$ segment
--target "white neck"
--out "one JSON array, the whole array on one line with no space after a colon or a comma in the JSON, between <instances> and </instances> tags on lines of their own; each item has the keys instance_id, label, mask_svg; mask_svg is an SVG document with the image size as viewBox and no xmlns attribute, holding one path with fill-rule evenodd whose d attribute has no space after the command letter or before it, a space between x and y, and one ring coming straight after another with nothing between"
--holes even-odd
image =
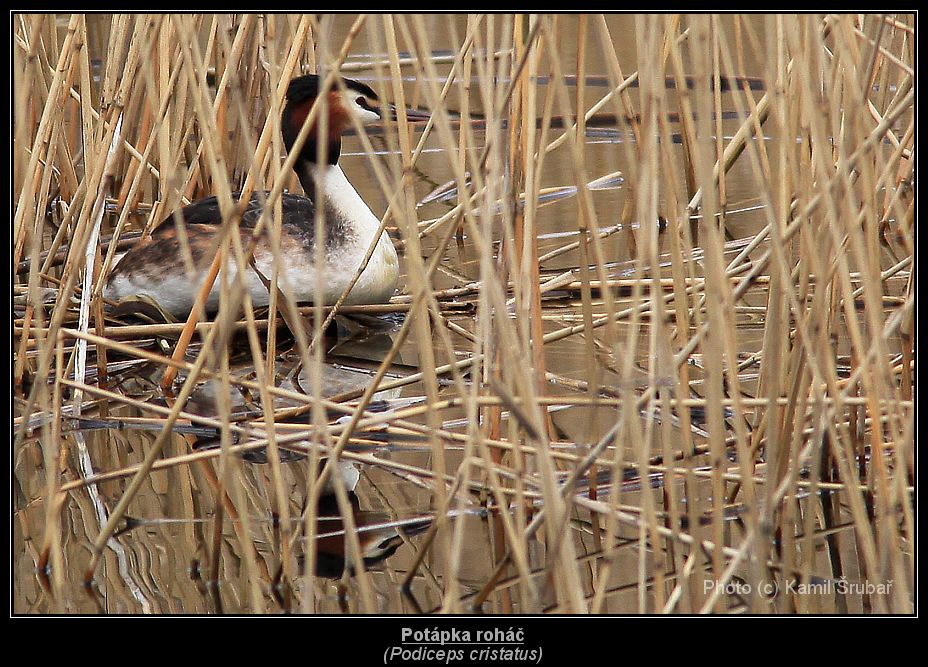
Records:
<instances>
[{"instance_id":1,"label":"white neck","mask_svg":"<svg viewBox=\"0 0 928 667\"><path fill-rule=\"evenodd\" d=\"M305 194L312 199L316 199L315 182L319 184L326 207L333 209L352 225L358 235L368 242L379 228L380 222L347 178L339 165L320 165L304 162L304 174L307 178L301 179L305 189L310 188Z\"/></svg>"},{"instance_id":2,"label":"white neck","mask_svg":"<svg viewBox=\"0 0 928 667\"><path fill-rule=\"evenodd\" d=\"M328 258L327 262L334 278L332 301L344 288L338 278L352 275L376 239L376 246L365 269L349 296L348 303L382 303L389 299L393 292L399 275L399 263L395 247L387 234L380 231L380 220L371 210L348 180L339 165L318 165L304 162L299 173L306 195L317 201L316 183L322 195L322 202L316 201L316 205L324 207L327 224L332 226L329 232L343 235L341 249Z\"/></svg>"}]
</instances>

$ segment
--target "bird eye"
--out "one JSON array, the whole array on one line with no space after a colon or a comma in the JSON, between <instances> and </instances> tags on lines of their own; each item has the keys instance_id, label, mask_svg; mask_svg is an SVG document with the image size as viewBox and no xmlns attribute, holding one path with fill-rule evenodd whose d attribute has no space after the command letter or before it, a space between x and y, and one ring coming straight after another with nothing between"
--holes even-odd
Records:
<instances>
[{"instance_id":1,"label":"bird eye","mask_svg":"<svg viewBox=\"0 0 928 667\"><path fill-rule=\"evenodd\" d=\"M356 98L356 102L360 107L365 108L365 109L370 107L369 106L363 96L360 96Z\"/></svg>"}]
</instances>

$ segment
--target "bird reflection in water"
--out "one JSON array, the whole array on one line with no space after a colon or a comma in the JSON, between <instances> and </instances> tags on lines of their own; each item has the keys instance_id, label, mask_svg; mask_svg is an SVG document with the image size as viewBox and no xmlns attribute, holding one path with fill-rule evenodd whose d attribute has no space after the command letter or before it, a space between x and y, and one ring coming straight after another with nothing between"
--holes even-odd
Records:
<instances>
[{"instance_id":1,"label":"bird reflection in water","mask_svg":"<svg viewBox=\"0 0 928 667\"><path fill-rule=\"evenodd\" d=\"M343 468L341 477L346 483L346 488L365 569L369 569L393 555L403 545L404 540L428 530L432 522L431 518L422 517L394 520L385 512L366 510L361 509L360 501L355 491L357 480L351 485ZM344 521L334 492L325 494L320 498L317 508L317 527L315 539L316 552L314 572L317 576L332 579L341 578L347 572L353 575L357 569L349 562L350 550L347 544ZM300 563L301 570L304 564L302 557Z\"/></svg>"}]
</instances>

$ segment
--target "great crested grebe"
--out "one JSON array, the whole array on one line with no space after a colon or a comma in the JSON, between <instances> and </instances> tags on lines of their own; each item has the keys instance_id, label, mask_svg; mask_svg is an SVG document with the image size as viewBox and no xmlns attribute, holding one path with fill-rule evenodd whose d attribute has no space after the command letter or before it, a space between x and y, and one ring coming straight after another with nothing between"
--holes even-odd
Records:
<instances>
[{"instance_id":1,"label":"great crested grebe","mask_svg":"<svg viewBox=\"0 0 928 667\"><path fill-rule=\"evenodd\" d=\"M363 125L381 121L393 105L381 106L375 92L365 84L344 78L345 92L334 87L328 95L328 139L326 164L317 164L317 131L313 125L294 165L306 196L282 193L281 273L294 301L313 301L319 269L314 262L316 181L320 184L325 225L325 264L322 268L324 300L327 306L335 302L351 282L381 224L338 166L342 134L351 124L351 114ZM147 295L173 316L188 314L205 278L214 253L219 250L215 239L223 221L216 196L196 201L174 213L124 255L110 274L103 296L116 302L129 296ZM399 271L397 253L388 235L382 232L368 264L345 301L352 304L385 302L394 293ZM320 80L316 74L296 77L289 84L280 124L285 146L290 151L319 92ZM254 250L254 264L245 279L254 305L267 305L270 297L262 277L271 278L273 257L266 231ZM249 238L262 213L263 196L253 193L240 220L241 233ZM207 311L218 309L220 282L217 278L206 304ZM185 233L194 271L186 270L181 233ZM408 120L423 120L429 116L415 110L407 110ZM228 266L230 285L236 280L236 267ZM242 193L232 193L237 202ZM183 220L181 232L177 219Z\"/></svg>"}]
</instances>

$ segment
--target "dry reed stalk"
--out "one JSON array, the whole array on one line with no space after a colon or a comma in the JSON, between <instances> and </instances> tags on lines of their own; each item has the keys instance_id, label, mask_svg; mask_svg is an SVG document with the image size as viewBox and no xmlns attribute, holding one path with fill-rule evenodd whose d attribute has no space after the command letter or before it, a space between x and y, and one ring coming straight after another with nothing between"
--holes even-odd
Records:
<instances>
[{"instance_id":1,"label":"dry reed stalk","mask_svg":"<svg viewBox=\"0 0 928 667\"><path fill-rule=\"evenodd\" d=\"M501 371L506 368L525 368L523 361L506 361L518 347L514 342L508 321L499 317L505 307L499 299L505 287L510 268L505 258L517 257L516 244L525 245L512 237L512 208L505 207L501 234L507 247L497 269L494 264L489 235L484 236L484 242L477 242L481 248L481 272L483 287L492 296L481 303L486 319L485 342L474 346L492 351L494 362L483 371L484 376L496 382L506 377ZM515 95L526 63L535 50L534 44L541 23L535 20L527 36L516 38L514 28L522 25L514 19L504 23L506 30L512 29L517 50L509 67L511 79L507 88L498 85L496 92L485 86L485 106L493 109L494 128L487 134L486 147L493 150L487 154L489 171L486 182L493 183L497 190L485 189L480 179L475 179L475 189L484 192L485 202L493 202L503 189L495 184L511 183L509 163L503 157L505 150L512 151L502 138L500 123L504 112L510 115L510 127L514 126L511 109L507 109L507 102L520 103ZM522 485L518 482L515 486L517 496L515 524L505 515L500 515L494 525L494 558L501 559L505 540L507 554L514 554L517 567L524 579L529 571L528 556L518 537L531 517ZM521 608L538 608L541 593L530 579L519 589ZM489 414L489 438L498 438L501 434L501 412L492 410ZM504 491L499 487L501 480L492 471L489 477L494 498ZM507 590L496 600L503 610L511 608L512 602ZM529 398L535 394L531 387L533 380L523 374L520 391L528 391ZM494 451L485 449L486 439L481 431L479 445L491 460L501 461ZM487 62L481 78L487 77L491 63ZM511 427L510 438L522 437ZM500 329L502 341L498 342L494 329ZM516 464L524 468L521 457L515 457ZM498 71L502 74L505 63L501 63ZM477 60L478 72L484 64ZM530 158L522 149L523 159ZM527 330L522 327L523 337ZM495 309L496 317L490 315Z\"/></svg>"},{"instance_id":2,"label":"dry reed stalk","mask_svg":"<svg viewBox=\"0 0 928 667\"><path fill-rule=\"evenodd\" d=\"M450 611L455 611L458 598L456 576L445 576L447 583L444 596L445 602L445 610ZM437 330L448 357L453 359L454 351L445 331L445 326L441 326ZM460 61L461 55L466 52L473 40L473 35L478 22L469 22L469 32L468 37L459 54L459 58L455 59L455 65ZM458 163L458 174L463 173L465 152L461 148L466 145L466 134L462 134L458 146L460 158ZM416 49L421 53L430 48L425 40L427 33L420 29L415 35L420 44L425 43L425 45L417 45ZM440 324L443 319L433 297L430 301L430 310L432 317L436 324ZM466 395L467 391L460 375L452 367L452 373L455 384L458 388L458 392L462 395ZM435 451L436 467L444 468L443 446L436 446ZM453 493L446 494L438 494L438 506L444 509L451 500ZM445 321L443 324L468 338L470 338L469 334L452 323ZM446 541L443 545L443 550L447 555L445 561L451 561L450 546ZM411 226L407 233L411 239L418 236L416 226ZM440 94L439 101L443 99L448 90L448 85L451 81L450 76ZM465 466L465 476L462 480L466 487L468 483L469 466ZM440 243L440 247L444 247L448 240L450 240L450 235L446 233L446 238ZM457 564L452 562L449 571L453 573L456 569ZM464 454L465 458L469 458L470 447L468 445ZM444 522L440 520L435 526L440 529L444 526ZM460 543L461 533L459 529L455 537ZM412 258L418 257L419 252L413 251ZM436 419L439 412L435 411L431 416ZM438 515L443 518L446 511L442 510ZM437 433L436 422L433 427ZM408 167L403 171L408 174ZM422 147L421 141L417 151ZM413 267L420 263L414 262ZM419 245L416 240L413 245ZM426 371L426 377L431 375ZM420 338L420 340L427 340L427 338ZM440 108L439 104L434 107ZM412 206L412 199L409 205ZM449 228L449 232L454 228Z\"/></svg>"},{"instance_id":3,"label":"dry reed stalk","mask_svg":"<svg viewBox=\"0 0 928 667\"><path fill-rule=\"evenodd\" d=\"M254 162L242 192L241 200L246 202L254 186L255 168L262 165L267 155L267 144L275 121L270 121L265 124L258 146ZM202 304L218 274L218 264L215 260L211 266L204 284L198 296L197 304ZM198 318L196 314L201 306L195 305L188 320L188 329L176 350L176 354L181 354L192 336L192 329ZM308 133L307 129L318 112L318 105L311 112L297 140L297 146L301 145ZM288 72L293 71L300 48L293 48L290 53L283 71ZM268 205L274 205L282 189L282 182L278 182L267 197ZM266 220L266 211L257 223L253 232L251 242L252 247L261 232ZM286 80L281 80L278 86L278 95L276 99L280 99ZM240 267L247 264L247 257L237 257ZM207 145L207 155L212 155L212 142ZM288 158L290 166L295 162L295 155ZM223 229L227 231L235 225L226 224ZM305 33L307 23L301 23L302 32ZM201 79L200 85L205 89L205 79ZM202 115L206 111L201 107L199 111ZM228 185L225 192L228 193ZM214 160L214 170L216 165ZM235 287L240 287L240 283Z\"/></svg>"},{"instance_id":4,"label":"dry reed stalk","mask_svg":"<svg viewBox=\"0 0 928 667\"><path fill-rule=\"evenodd\" d=\"M407 242L406 269L407 275L414 285L420 285L423 291L429 286L428 276L419 241L415 208L416 199L412 177L412 149L406 117L406 102L402 83L396 34L392 17L383 17L383 23L386 49L390 56L390 72L392 95L397 110L399 129L396 136L399 149L399 164L394 163L394 182L400 184L402 192L395 201L400 202L394 211L401 231ZM439 388L434 370L436 366L435 352L430 345L420 343L418 356L419 366L423 370L427 404L434 405L439 401ZM418 301L423 306L419 312L412 310L408 316L415 318L416 328L415 335L419 341L429 341L431 332L429 313L440 320L437 303L433 298ZM450 543L445 525L445 512L441 511L437 523L438 539L437 543L446 564L450 559ZM443 446L437 437L430 437L430 444L432 450L431 463L437 473L443 473L447 468ZM435 505L445 509L450 502L445 484L436 484L434 491ZM428 425L433 429L439 429L441 421L439 411L431 410L427 416ZM448 580L447 569L442 567L442 579ZM394 134L390 132L387 139L393 144ZM453 347L447 345L449 356L453 355Z\"/></svg>"},{"instance_id":5,"label":"dry reed stalk","mask_svg":"<svg viewBox=\"0 0 928 667\"><path fill-rule=\"evenodd\" d=\"M577 140L577 161L581 164L585 164L584 152L586 129L585 123L586 93L586 49L588 29L588 17L583 15L579 17L577 44L576 81ZM581 268L580 281L583 317L585 327L592 331L592 289L590 275L589 223L585 214L585 209L578 200L577 210L579 239L578 244ZM601 382L599 370L599 365L595 363L595 352L592 337L586 337L586 367L589 395L594 404L594 411L585 436L586 441L592 441L599 430L599 412L596 402L600 395L599 387ZM593 529L593 550L602 550L603 544L602 531L598 515L594 514L591 518ZM591 492L590 497L594 500L598 499L595 482L598 468L594 465L590 469L589 476ZM597 591L605 588L600 585L599 576L600 572L598 568L591 572L592 579L591 586ZM542 263L545 259L538 257L538 264ZM597 235L602 239L602 233L597 231ZM552 255L548 252L545 257Z\"/></svg>"},{"instance_id":6,"label":"dry reed stalk","mask_svg":"<svg viewBox=\"0 0 928 667\"><path fill-rule=\"evenodd\" d=\"M63 269L62 288L59 292L59 306L54 309L49 325L50 335L54 337L63 320L66 310L64 305L69 297L78 273L75 267L80 262L87 242L91 234L92 226L89 222L98 211L103 202L98 199L95 207L89 198L89 193L98 191L107 161L107 151L97 154L87 173L87 194L75 225L74 242L69 246L70 251ZM39 359L36 372L37 378L42 382L48 375L54 347L46 347ZM111 123L96 146L109 146L115 133L115 120L118 115L117 106L112 106L109 111ZM137 44L130 48L126 60L126 66L131 72L136 67L139 52L146 40L139 39ZM69 34L67 44L73 48L73 34L77 29L78 23L72 21L69 27ZM124 81L116 95L121 100L125 98L128 84ZM35 398L36 384L27 401L27 411L32 408ZM17 217L26 208L21 201L17 209ZM55 80L60 82L61 68L55 73ZM139 31L144 31L146 25L144 21ZM73 61L69 67L69 71L73 71ZM34 149L33 156L37 155Z\"/></svg>"},{"instance_id":7,"label":"dry reed stalk","mask_svg":"<svg viewBox=\"0 0 928 667\"><path fill-rule=\"evenodd\" d=\"M280 16L170 18L114 16L98 96L91 92L95 32L82 16L60 30L54 17L23 16L14 21L16 77L36 94L16 99L14 251L16 274L14 381L26 391L14 422L14 451L38 445L49 477L28 499L44 502L45 609L75 610L67 578L69 513L97 514L89 489L132 477L99 533L89 523L93 564L106 557L108 580L124 608L162 608L117 574L121 546L102 550L133 497L157 470L178 477L183 516L197 515L197 485L213 485L212 528L185 527L188 542L210 544L203 577L212 586L229 563L218 547L227 531L241 560L237 597L214 592L203 608L291 609L298 577L303 611L324 609L309 547L302 572L294 567L298 539L315 540L314 500L333 466L297 482L275 455L260 475L233 455L260 447L364 461L425 492L437 516L404 580L410 591L423 584L434 609L459 613L490 599L497 611L605 611L622 597L640 611L818 611L819 598L789 594L733 607L717 586L733 579L809 582L821 572L814 554L824 543L831 572L893 577L892 592L835 600L836 608L896 612L911 609L914 467L914 197L914 28L901 16L666 17L636 19L637 71L630 76L613 18L478 16L448 20L452 54L435 57L435 34L421 17L363 18L353 24ZM189 196L245 178L245 190L272 188L263 219L278 258L279 193L293 180L281 155L278 124L282 92L298 63L340 65L365 21L376 54L341 69L365 68L401 102L408 72L433 117L417 142L388 125L381 141L354 128L365 153L386 152L369 162L407 252L408 295L389 307L407 315L368 387L322 400L322 335L303 332L296 308L272 288L269 318L258 320L241 284L219 280L222 307L215 321L185 327L204 341L194 365L146 351L142 337L178 334L185 325L120 326L105 321L101 293L125 225L138 213L154 224ZM107 453L84 478L67 483L69 448L86 439L73 411L105 416L120 409L138 411L158 433L137 466ZM598 149L583 136L610 102L620 125L624 210L621 227L599 225L602 201L587 176ZM172 406L165 409L96 385L114 373L116 353L188 374ZM537 238L551 217L538 198L559 163L570 165L576 184L576 240L539 256ZM467 511L481 487L492 508L497 555L478 595L463 592ZM412 170L419 163L451 175L459 200L445 215L417 224ZM276 386L277 312L294 333L302 364L315 378L307 394ZM432 458L412 466L349 450L379 428L399 451L416 452L427 442ZM181 419L219 430L219 450L188 454L169 433ZM721 231L739 225L735 193L740 181L756 192L758 225L727 245ZM222 388L216 419L194 416L184 405L194 385L208 378ZM369 410L374 392L420 384L421 402L381 414ZM590 416L578 443L543 432L563 406ZM287 513L286 488L298 488L309 500L300 522L254 523L254 512ZM376 575L362 571L357 582L343 581L352 609L374 611ZM216 256L246 269L253 245L232 231L232 216ZM230 339L243 331L256 376L231 377ZM117 232L104 257L96 239L112 182ZM444 266L448 244L460 227L474 263L461 269ZM360 554L347 496L341 493L350 559ZM539 263L579 255L577 266L542 276ZM254 415L234 416L231 392L248 391ZM576 63L557 56L564 35L578 39ZM476 318L458 317L444 299L460 299L476 309ZM309 309L316 325L352 308ZM419 356L418 369L395 365L402 347ZM590 83L595 53L604 69L604 91ZM633 273L622 273L620 240L628 241ZM547 559L540 568L534 535L545 538ZM567 349L583 380L560 365ZM594 467L612 472L605 485L594 483ZM666 240L648 219L667 217ZM48 217L46 203L58 196L62 204ZM447 109L458 94L460 120ZM542 99L535 76L548 74ZM575 91L562 73L575 67ZM728 519L736 507L742 530Z\"/></svg>"},{"instance_id":8,"label":"dry reed stalk","mask_svg":"<svg viewBox=\"0 0 928 667\"><path fill-rule=\"evenodd\" d=\"M397 339L394 344L394 350L397 349L399 344L405 336L405 332L408 330L405 325L408 324L408 319L404 326L398 334ZM436 372L446 372L451 369L452 373L460 364L452 364L450 365L446 365L436 370ZM449 232L441 242L439 247L443 248L448 241L449 241L451 236L450 232L452 232L454 227L449 228ZM405 30L405 24L400 24L404 29L404 33L406 36L407 42L412 43L408 34ZM430 275L436 265L434 261L433 261L430 266L428 271L428 275ZM441 94L444 95L447 90L447 85ZM456 382L460 384L459 378L456 378ZM445 345L448 345L448 341L444 340ZM420 374L417 374L418 378L422 376L421 372ZM439 329L439 332L443 331L443 329ZM382 389L385 385L380 385ZM419 35L424 34L420 31ZM377 385L376 380L374 385ZM362 404L364 399L362 397ZM436 106L435 108L441 108ZM390 386L389 384L385 386ZM450 350L450 346L448 349ZM433 308L434 311L434 305Z\"/></svg>"},{"instance_id":9,"label":"dry reed stalk","mask_svg":"<svg viewBox=\"0 0 928 667\"><path fill-rule=\"evenodd\" d=\"M660 52L661 42L673 41L660 38L659 22L652 16L647 26L642 18L636 20L637 29L648 31L648 36L641 48L638 78L641 91L641 102L639 135L641 143L638 147L638 175L641 183L635 188L634 208L643 220L657 220L657 190L660 182L658 164L659 153L657 143L658 117L663 114L661 103L664 79L660 74ZM617 421L620 437L624 436L631 461L637 458L640 466L649 458L650 420L643 431L634 410L633 391L622 391L624 401ZM633 351L637 346L638 336L642 334L639 314L635 310L629 323L628 347L621 354L616 350L619 372L626 382L632 377L634 365ZM654 256L657 228L651 224L639 228L633 238L635 246L642 256L636 263L636 274L643 272L645 261L655 268ZM652 544L660 544L653 494L642 494L644 521L640 527L639 539L643 541L649 533ZM643 549L638 556L638 586L637 604L639 612L647 612L646 588L643 584L647 568L645 561L647 554ZM637 302L642 296L642 280L632 288L632 299ZM663 584L654 591L656 604L662 605L664 590ZM652 289L651 298L654 306L662 308L662 299L656 299ZM617 447L616 464L617 469L624 455ZM607 540L611 541L614 527L607 524ZM651 349L652 358L662 356L663 350ZM651 386L656 386L655 378L651 378Z\"/></svg>"},{"instance_id":10,"label":"dry reed stalk","mask_svg":"<svg viewBox=\"0 0 928 667\"><path fill-rule=\"evenodd\" d=\"M456 174L458 181L459 187L461 187L464 181L463 172L464 169L463 162L464 155L461 155L461 160L456 163L457 169ZM488 17L487 28L488 26L489 35L492 35L493 25L492 18ZM499 480L494 478L490 480L492 488L499 489ZM488 154L485 150L483 156L479 162L482 164ZM442 98L443 98L447 90L447 83L441 94ZM440 248L443 248L446 242L446 240L440 243ZM496 456L488 451L485 451L485 455ZM469 129L466 125L462 125L461 128ZM500 61L500 67L504 66L504 62ZM466 142L470 143L471 141L469 136ZM488 42L492 44L493 42L491 37ZM447 124L447 120L442 118L443 122ZM454 581L452 581L450 586L454 587ZM461 535L459 528L456 534ZM485 92L486 88L482 88L482 92ZM459 544L460 542L459 537L456 537ZM445 238L450 239L450 234ZM482 64L482 62L478 60L478 64ZM448 595L446 593L446 600L448 599ZM426 94L430 91L426 90ZM464 214L468 214L466 210ZM447 82L450 83L450 78ZM460 528L460 523L457 527Z\"/></svg>"},{"instance_id":11,"label":"dry reed stalk","mask_svg":"<svg viewBox=\"0 0 928 667\"><path fill-rule=\"evenodd\" d=\"M606 277L605 268L605 250L600 242L599 225L588 187L585 172L585 161L582 148L584 141L583 133L584 123L579 120L582 108L578 102L577 112L578 118L576 134L569 132L562 136L572 139L569 143L575 174L577 179L578 201L578 222L581 226L581 239L585 240L589 238L591 253L600 281ZM567 102L567 92L563 84L557 59L552 59L552 69L555 80L554 88L562 110L562 114L566 116L570 115L570 108ZM605 339L608 346L619 339L613 323L615 310L614 302L610 294L606 294L604 301L606 308L606 328ZM592 319L585 316L584 325L589 332L593 326ZM552 30L546 27L545 34L546 40L553 43ZM623 77L620 69L617 74L619 80L630 81ZM590 262L580 257L585 268ZM551 142L545 151L550 150L556 143ZM583 117L591 116L588 111ZM608 577L608 565L605 576ZM561 530L567 527L565 523ZM635 280L634 285L640 284Z\"/></svg>"}]
</instances>

